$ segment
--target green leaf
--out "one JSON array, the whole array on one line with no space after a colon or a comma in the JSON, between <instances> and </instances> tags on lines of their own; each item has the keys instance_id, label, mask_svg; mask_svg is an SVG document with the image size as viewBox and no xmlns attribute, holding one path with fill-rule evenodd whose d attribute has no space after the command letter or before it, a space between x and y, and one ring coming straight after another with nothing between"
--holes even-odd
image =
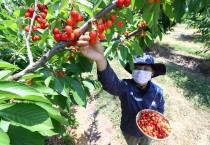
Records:
<instances>
[{"instance_id":1,"label":"green leaf","mask_svg":"<svg viewBox=\"0 0 210 145\"><path fill-rule=\"evenodd\" d=\"M13 16L18 17L19 17L23 16L26 12L26 10L22 9L18 9L13 12Z\"/></svg>"},{"instance_id":2,"label":"green leaf","mask_svg":"<svg viewBox=\"0 0 210 145\"><path fill-rule=\"evenodd\" d=\"M77 104L82 106L86 106L86 99L87 97L85 91L84 93L84 89L79 82L69 77L67 77L66 81L68 82L71 88L71 91L73 95L74 99Z\"/></svg>"},{"instance_id":3,"label":"green leaf","mask_svg":"<svg viewBox=\"0 0 210 145\"><path fill-rule=\"evenodd\" d=\"M96 14L97 10L99 6L103 0L95 0L94 3L93 14Z\"/></svg>"},{"instance_id":4,"label":"green leaf","mask_svg":"<svg viewBox=\"0 0 210 145\"><path fill-rule=\"evenodd\" d=\"M36 104L44 109L48 112L50 117L54 119L63 124L68 126L69 124L66 118L62 116L61 115L59 111L55 108L48 104L44 103L39 103L37 102Z\"/></svg>"},{"instance_id":5,"label":"green leaf","mask_svg":"<svg viewBox=\"0 0 210 145\"><path fill-rule=\"evenodd\" d=\"M90 16L88 17L93 17L93 15L92 11L89 7L85 5L80 3L80 2L75 3L81 8L85 10L84 11Z\"/></svg>"},{"instance_id":6,"label":"green leaf","mask_svg":"<svg viewBox=\"0 0 210 145\"><path fill-rule=\"evenodd\" d=\"M113 37L111 36L113 36L113 32L112 29L108 29L105 31L106 39L108 42L109 44L111 42Z\"/></svg>"},{"instance_id":7,"label":"green leaf","mask_svg":"<svg viewBox=\"0 0 210 145\"><path fill-rule=\"evenodd\" d=\"M40 136L38 132L32 132L28 130L21 127L14 126L10 126L8 133L9 136L11 140L11 145L44 145L44 141L43 137Z\"/></svg>"},{"instance_id":8,"label":"green leaf","mask_svg":"<svg viewBox=\"0 0 210 145\"><path fill-rule=\"evenodd\" d=\"M128 54L127 59L130 65L130 69L133 70L134 69L133 58L133 54L129 53Z\"/></svg>"},{"instance_id":9,"label":"green leaf","mask_svg":"<svg viewBox=\"0 0 210 145\"><path fill-rule=\"evenodd\" d=\"M6 18L8 20L10 20L12 22L11 20L13 20L15 19L8 14L10 13L0 12L0 14ZM13 22L14 22L15 21L13 21ZM8 25L7 24L7 26L8 26Z\"/></svg>"},{"instance_id":10,"label":"green leaf","mask_svg":"<svg viewBox=\"0 0 210 145\"><path fill-rule=\"evenodd\" d=\"M10 140L8 134L6 133L1 129L0 130L0 145L10 145Z\"/></svg>"},{"instance_id":11,"label":"green leaf","mask_svg":"<svg viewBox=\"0 0 210 145\"><path fill-rule=\"evenodd\" d=\"M14 93L9 92L0 90L0 98L1 102L3 100L8 100L14 98L22 98L22 97Z\"/></svg>"},{"instance_id":12,"label":"green leaf","mask_svg":"<svg viewBox=\"0 0 210 145\"><path fill-rule=\"evenodd\" d=\"M65 77L56 77L53 84L53 88L59 93L66 97L70 97L69 96L70 89L68 83L66 83L65 79L67 78Z\"/></svg>"},{"instance_id":13,"label":"green leaf","mask_svg":"<svg viewBox=\"0 0 210 145\"><path fill-rule=\"evenodd\" d=\"M80 55L78 59L80 60L78 62L79 64L83 70L83 72L91 72L92 70L93 65L93 61L92 61L86 57L85 57L82 55Z\"/></svg>"},{"instance_id":14,"label":"green leaf","mask_svg":"<svg viewBox=\"0 0 210 145\"><path fill-rule=\"evenodd\" d=\"M152 35L149 31L146 31L146 37L147 37L151 40L153 40Z\"/></svg>"},{"instance_id":15,"label":"green leaf","mask_svg":"<svg viewBox=\"0 0 210 145\"><path fill-rule=\"evenodd\" d=\"M1 120L0 123L0 129L1 129L5 132L7 132L10 124L10 122L8 121Z\"/></svg>"},{"instance_id":16,"label":"green leaf","mask_svg":"<svg viewBox=\"0 0 210 145\"><path fill-rule=\"evenodd\" d=\"M4 70L0 71L0 80L4 80L8 78L13 72L14 71L8 70Z\"/></svg>"},{"instance_id":17,"label":"green leaf","mask_svg":"<svg viewBox=\"0 0 210 145\"><path fill-rule=\"evenodd\" d=\"M49 29L47 27L47 30L46 28L44 32L41 36L41 40L39 42L39 46L42 47L44 43L46 43L47 40L49 36ZM43 31L41 30L37 29L40 31Z\"/></svg>"},{"instance_id":18,"label":"green leaf","mask_svg":"<svg viewBox=\"0 0 210 145\"><path fill-rule=\"evenodd\" d=\"M122 45L120 47L119 45L120 51L120 55L121 53L122 60L126 60L128 52L128 49L130 49L126 46Z\"/></svg>"},{"instance_id":19,"label":"green leaf","mask_svg":"<svg viewBox=\"0 0 210 145\"><path fill-rule=\"evenodd\" d=\"M142 56L143 52L142 48L137 44L134 42L126 41L126 44L128 44L128 46L134 49L135 53L141 56Z\"/></svg>"},{"instance_id":20,"label":"green leaf","mask_svg":"<svg viewBox=\"0 0 210 145\"><path fill-rule=\"evenodd\" d=\"M34 0L27 0L25 1L28 7L30 7L33 2L34 4Z\"/></svg>"},{"instance_id":21,"label":"green leaf","mask_svg":"<svg viewBox=\"0 0 210 145\"><path fill-rule=\"evenodd\" d=\"M112 50L116 50L121 41L120 40L116 40L111 47L108 47L105 51L105 55L106 57L110 54Z\"/></svg>"},{"instance_id":22,"label":"green leaf","mask_svg":"<svg viewBox=\"0 0 210 145\"><path fill-rule=\"evenodd\" d=\"M136 11L138 11L143 8L144 5L147 0L140 0L142 1L136 0L132 0L131 3L132 1L131 5L132 3L132 8L133 10L136 6Z\"/></svg>"},{"instance_id":23,"label":"green leaf","mask_svg":"<svg viewBox=\"0 0 210 145\"><path fill-rule=\"evenodd\" d=\"M29 73L27 74L26 74L22 76L21 75L21 79L25 79L34 78L38 78L43 76L43 74L33 73Z\"/></svg>"},{"instance_id":24,"label":"green leaf","mask_svg":"<svg viewBox=\"0 0 210 145\"><path fill-rule=\"evenodd\" d=\"M50 76L46 78L44 82L47 87L49 86L50 82L54 80L55 79L51 76Z\"/></svg>"},{"instance_id":25,"label":"green leaf","mask_svg":"<svg viewBox=\"0 0 210 145\"><path fill-rule=\"evenodd\" d=\"M47 119L47 120L40 124L35 125L31 126L28 126L14 122L11 121L11 124L16 126L20 126L33 132L39 131L37 132L42 131L53 129L53 127L52 122L50 118Z\"/></svg>"},{"instance_id":26,"label":"green leaf","mask_svg":"<svg viewBox=\"0 0 210 145\"><path fill-rule=\"evenodd\" d=\"M39 131L39 133L43 136L53 136L58 134L59 133L52 131L54 130L42 130L44 131Z\"/></svg>"},{"instance_id":27,"label":"green leaf","mask_svg":"<svg viewBox=\"0 0 210 145\"><path fill-rule=\"evenodd\" d=\"M170 20L171 22L174 21L174 12L173 8L170 3L170 1L165 1L165 3L163 5L163 10L165 14Z\"/></svg>"},{"instance_id":28,"label":"green leaf","mask_svg":"<svg viewBox=\"0 0 210 145\"><path fill-rule=\"evenodd\" d=\"M91 91L95 89L94 85L90 82L88 81L82 81L83 84Z\"/></svg>"},{"instance_id":29,"label":"green leaf","mask_svg":"<svg viewBox=\"0 0 210 145\"><path fill-rule=\"evenodd\" d=\"M158 20L160 16L160 3L155 3L154 6L154 12L152 24L152 30L153 36L155 34L156 35L158 28Z\"/></svg>"},{"instance_id":30,"label":"green leaf","mask_svg":"<svg viewBox=\"0 0 210 145\"><path fill-rule=\"evenodd\" d=\"M186 7L186 1L182 0L181 1L179 0L174 0L174 7L175 17L178 22L180 22L183 15L184 15Z\"/></svg>"},{"instance_id":31,"label":"green leaf","mask_svg":"<svg viewBox=\"0 0 210 145\"><path fill-rule=\"evenodd\" d=\"M148 47L151 47L152 45L152 41L148 38L150 37L146 37L145 36L144 41Z\"/></svg>"},{"instance_id":32,"label":"green leaf","mask_svg":"<svg viewBox=\"0 0 210 145\"><path fill-rule=\"evenodd\" d=\"M66 10L67 6L69 5L69 1L67 0L62 0L59 8L59 13L61 13Z\"/></svg>"},{"instance_id":33,"label":"green leaf","mask_svg":"<svg viewBox=\"0 0 210 145\"><path fill-rule=\"evenodd\" d=\"M146 21L147 25L147 27L151 28L153 19L154 12L153 11L154 4L151 4L147 3L144 8L143 11L142 16L145 21Z\"/></svg>"},{"instance_id":34,"label":"green leaf","mask_svg":"<svg viewBox=\"0 0 210 145\"><path fill-rule=\"evenodd\" d=\"M42 94L36 90L24 84L18 82L12 81L0 81L0 100L4 100L14 98L23 99L27 100L38 101L47 103L51 103L50 101L45 98L43 94Z\"/></svg>"},{"instance_id":35,"label":"green leaf","mask_svg":"<svg viewBox=\"0 0 210 145\"><path fill-rule=\"evenodd\" d=\"M46 86L32 85L36 90L46 95L58 95L58 93L54 90L51 88Z\"/></svg>"},{"instance_id":36,"label":"green leaf","mask_svg":"<svg viewBox=\"0 0 210 145\"><path fill-rule=\"evenodd\" d=\"M74 63L70 64L66 67L67 72L80 73L82 73L83 72L81 68L78 64L72 64Z\"/></svg>"},{"instance_id":37,"label":"green leaf","mask_svg":"<svg viewBox=\"0 0 210 145\"><path fill-rule=\"evenodd\" d=\"M47 111L42 108L41 107L34 104L22 103L13 103L11 104L1 104L0 109L0 116L10 120L24 125L31 126L35 125L40 124L47 120L48 118L49 117Z\"/></svg>"},{"instance_id":38,"label":"green leaf","mask_svg":"<svg viewBox=\"0 0 210 145\"><path fill-rule=\"evenodd\" d=\"M20 69L20 68L5 61L1 60L0 61L0 68L4 68L13 69Z\"/></svg>"},{"instance_id":39,"label":"green leaf","mask_svg":"<svg viewBox=\"0 0 210 145\"><path fill-rule=\"evenodd\" d=\"M128 20L129 23L133 24L133 15L132 11L128 8L123 8L123 10L117 12L118 15L124 18L126 19L124 20ZM124 25L125 25L125 24L124 23Z\"/></svg>"},{"instance_id":40,"label":"green leaf","mask_svg":"<svg viewBox=\"0 0 210 145\"><path fill-rule=\"evenodd\" d=\"M44 3L45 5L53 1L51 0L44 0ZM54 1L55 1L56 0L54 0Z\"/></svg>"}]
</instances>

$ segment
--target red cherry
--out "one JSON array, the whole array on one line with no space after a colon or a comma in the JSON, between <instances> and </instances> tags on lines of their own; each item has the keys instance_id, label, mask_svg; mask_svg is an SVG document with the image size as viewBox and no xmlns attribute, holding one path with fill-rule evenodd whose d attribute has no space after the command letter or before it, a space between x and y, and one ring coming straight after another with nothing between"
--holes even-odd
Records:
<instances>
[{"instance_id":1,"label":"red cherry","mask_svg":"<svg viewBox=\"0 0 210 145\"><path fill-rule=\"evenodd\" d=\"M41 24L40 23L40 27L43 29L45 29L51 24L46 24L46 22Z\"/></svg>"},{"instance_id":2,"label":"red cherry","mask_svg":"<svg viewBox=\"0 0 210 145\"><path fill-rule=\"evenodd\" d=\"M89 40L90 44L96 44L97 39L93 38Z\"/></svg>"},{"instance_id":3,"label":"red cherry","mask_svg":"<svg viewBox=\"0 0 210 145\"><path fill-rule=\"evenodd\" d=\"M61 34L56 34L55 33L54 38L56 41L60 41L61 39Z\"/></svg>"},{"instance_id":4,"label":"red cherry","mask_svg":"<svg viewBox=\"0 0 210 145\"><path fill-rule=\"evenodd\" d=\"M70 33L72 34L68 34L68 39L70 40L74 40L74 33Z\"/></svg>"},{"instance_id":5,"label":"red cherry","mask_svg":"<svg viewBox=\"0 0 210 145\"><path fill-rule=\"evenodd\" d=\"M83 21L84 19L85 18L81 15L78 16L78 21Z\"/></svg>"},{"instance_id":6,"label":"red cherry","mask_svg":"<svg viewBox=\"0 0 210 145\"><path fill-rule=\"evenodd\" d=\"M72 18L76 21L78 21L79 13L76 11L71 11L70 14Z\"/></svg>"},{"instance_id":7,"label":"red cherry","mask_svg":"<svg viewBox=\"0 0 210 145\"><path fill-rule=\"evenodd\" d=\"M76 28L73 32L75 37L79 36L79 30L77 29Z\"/></svg>"},{"instance_id":8,"label":"red cherry","mask_svg":"<svg viewBox=\"0 0 210 145\"><path fill-rule=\"evenodd\" d=\"M113 21L116 19L116 15L114 14L113 13L110 17L110 20Z\"/></svg>"},{"instance_id":9,"label":"red cherry","mask_svg":"<svg viewBox=\"0 0 210 145\"><path fill-rule=\"evenodd\" d=\"M66 20L66 23L70 26L74 26L75 25L75 21L73 19L69 18Z\"/></svg>"},{"instance_id":10,"label":"red cherry","mask_svg":"<svg viewBox=\"0 0 210 145\"><path fill-rule=\"evenodd\" d=\"M33 9L29 7L28 6L27 11L28 13L33 14L34 13L34 9Z\"/></svg>"},{"instance_id":11,"label":"red cherry","mask_svg":"<svg viewBox=\"0 0 210 145\"><path fill-rule=\"evenodd\" d=\"M28 12L26 13L25 14L25 18L30 18L31 16L32 15Z\"/></svg>"},{"instance_id":12,"label":"red cherry","mask_svg":"<svg viewBox=\"0 0 210 145\"><path fill-rule=\"evenodd\" d=\"M25 26L24 30L27 32L29 32L30 28L29 26Z\"/></svg>"},{"instance_id":13,"label":"red cherry","mask_svg":"<svg viewBox=\"0 0 210 145\"><path fill-rule=\"evenodd\" d=\"M36 26L32 26L32 30L35 31L37 31L38 27Z\"/></svg>"},{"instance_id":14,"label":"red cherry","mask_svg":"<svg viewBox=\"0 0 210 145\"><path fill-rule=\"evenodd\" d=\"M91 31L90 31L89 35L91 39L96 38L97 38L98 34L97 31L93 30Z\"/></svg>"},{"instance_id":15,"label":"red cherry","mask_svg":"<svg viewBox=\"0 0 210 145\"><path fill-rule=\"evenodd\" d=\"M60 30L57 28L53 28L53 34L60 34Z\"/></svg>"},{"instance_id":16,"label":"red cherry","mask_svg":"<svg viewBox=\"0 0 210 145\"><path fill-rule=\"evenodd\" d=\"M149 3L154 3L155 0L149 0Z\"/></svg>"},{"instance_id":17,"label":"red cherry","mask_svg":"<svg viewBox=\"0 0 210 145\"><path fill-rule=\"evenodd\" d=\"M105 28L104 24L101 24L97 26L97 30L100 34L104 32Z\"/></svg>"},{"instance_id":18,"label":"red cherry","mask_svg":"<svg viewBox=\"0 0 210 145\"><path fill-rule=\"evenodd\" d=\"M111 27L113 23L112 22L111 20L107 20L106 23L107 27Z\"/></svg>"},{"instance_id":19,"label":"red cherry","mask_svg":"<svg viewBox=\"0 0 210 145\"><path fill-rule=\"evenodd\" d=\"M37 4L38 9L41 11L43 11L44 7L44 5L42 4Z\"/></svg>"},{"instance_id":20,"label":"red cherry","mask_svg":"<svg viewBox=\"0 0 210 145\"><path fill-rule=\"evenodd\" d=\"M117 25L118 27L122 27L123 25L123 24L122 20L118 20L120 21L117 21Z\"/></svg>"},{"instance_id":21,"label":"red cherry","mask_svg":"<svg viewBox=\"0 0 210 145\"><path fill-rule=\"evenodd\" d=\"M117 3L117 7L121 9L123 6L124 0L118 0Z\"/></svg>"},{"instance_id":22,"label":"red cherry","mask_svg":"<svg viewBox=\"0 0 210 145\"><path fill-rule=\"evenodd\" d=\"M48 11L47 9L43 9L42 12L44 12L46 15Z\"/></svg>"},{"instance_id":23,"label":"red cherry","mask_svg":"<svg viewBox=\"0 0 210 145\"><path fill-rule=\"evenodd\" d=\"M32 37L32 41L35 41L33 42L40 40L41 39L39 35L36 35Z\"/></svg>"},{"instance_id":24,"label":"red cherry","mask_svg":"<svg viewBox=\"0 0 210 145\"><path fill-rule=\"evenodd\" d=\"M126 38L129 34L129 32L127 30L124 35Z\"/></svg>"},{"instance_id":25,"label":"red cherry","mask_svg":"<svg viewBox=\"0 0 210 145\"><path fill-rule=\"evenodd\" d=\"M67 25L65 28L65 31L69 34L73 33L72 32L72 27Z\"/></svg>"},{"instance_id":26,"label":"red cherry","mask_svg":"<svg viewBox=\"0 0 210 145\"><path fill-rule=\"evenodd\" d=\"M146 21L143 21L142 24L143 27L146 27Z\"/></svg>"},{"instance_id":27,"label":"red cherry","mask_svg":"<svg viewBox=\"0 0 210 145\"><path fill-rule=\"evenodd\" d=\"M129 0L124 0L124 3L123 3L125 7L128 7L130 5L131 1Z\"/></svg>"},{"instance_id":28,"label":"red cherry","mask_svg":"<svg viewBox=\"0 0 210 145\"><path fill-rule=\"evenodd\" d=\"M64 71L60 71L58 75L61 77L64 77Z\"/></svg>"},{"instance_id":29,"label":"red cherry","mask_svg":"<svg viewBox=\"0 0 210 145\"><path fill-rule=\"evenodd\" d=\"M67 40L68 36L67 33L62 33L61 36L61 40L65 40L63 41Z\"/></svg>"},{"instance_id":30,"label":"red cherry","mask_svg":"<svg viewBox=\"0 0 210 145\"><path fill-rule=\"evenodd\" d=\"M43 23L43 19L40 17L38 18L37 19L36 21L40 24Z\"/></svg>"},{"instance_id":31,"label":"red cherry","mask_svg":"<svg viewBox=\"0 0 210 145\"><path fill-rule=\"evenodd\" d=\"M46 17L46 14L43 12L40 14L43 19L47 18Z\"/></svg>"},{"instance_id":32,"label":"red cherry","mask_svg":"<svg viewBox=\"0 0 210 145\"><path fill-rule=\"evenodd\" d=\"M68 54L67 59L70 60L71 58L70 54L69 56Z\"/></svg>"},{"instance_id":33,"label":"red cherry","mask_svg":"<svg viewBox=\"0 0 210 145\"><path fill-rule=\"evenodd\" d=\"M45 20L47 19L42 19L42 22L40 22L44 25L45 25L47 21Z\"/></svg>"},{"instance_id":34,"label":"red cherry","mask_svg":"<svg viewBox=\"0 0 210 145\"><path fill-rule=\"evenodd\" d=\"M106 35L103 33L99 34L100 41L101 40L105 40L106 39Z\"/></svg>"}]
</instances>

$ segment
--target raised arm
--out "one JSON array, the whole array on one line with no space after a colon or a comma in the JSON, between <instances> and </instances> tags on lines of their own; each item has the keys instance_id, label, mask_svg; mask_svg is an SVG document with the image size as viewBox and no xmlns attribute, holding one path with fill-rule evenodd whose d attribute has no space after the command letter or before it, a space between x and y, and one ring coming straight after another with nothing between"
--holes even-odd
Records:
<instances>
[{"instance_id":1,"label":"raised arm","mask_svg":"<svg viewBox=\"0 0 210 145\"><path fill-rule=\"evenodd\" d=\"M79 40L78 40L77 44L79 47L79 49L83 55L92 60L96 62L98 71L98 79L101 83L103 87L103 89L113 95L119 96L123 93L125 89L124 88L125 84L123 81L119 80L117 76L113 70L108 63L105 57L103 52L103 48L101 43L98 39L96 42L96 44L90 44L89 39L90 41L89 33L85 33L85 35L80 36Z\"/></svg>"}]
</instances>

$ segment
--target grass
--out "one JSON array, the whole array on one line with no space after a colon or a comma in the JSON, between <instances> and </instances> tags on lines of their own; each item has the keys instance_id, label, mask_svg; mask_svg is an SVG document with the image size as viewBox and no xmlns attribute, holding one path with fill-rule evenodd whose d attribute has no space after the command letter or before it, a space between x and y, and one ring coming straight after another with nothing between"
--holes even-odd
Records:
<instances>
[{"instance_id":1,"label":"grass","mask_svg":"<svg viewBox=\"0 0 210 145\"><path fill-rule=\"evenodd\" d=\"M210 107L210 82L203 77L196 74L194 74L182 69L181 67L171 63L172 64L166 64L167 69L167 73L166 77L163 77L157 78L158 83L167 84L168 87L170 87L174 86L183 90L184 96L195 103L198 106L202 105L203 106Z\"/></svg>"},{"instance_id":2,"label":"grass","mask_svg":"<svg viewBox=\"0 0 210 145\"><path fill-rule=\"evenodd\" d=\"M194 29L188 29L186 24L179 25L178 23L173 29L173 31L170 31L169 34L163 36L163 38L161 41L157 39L156 42L160 45L165 45L171 49L183 52L188 54L197 55L208 59L210 55L210 53L205 53L199 51L205 50L204 49L204 44L197 42L193 41L196 40L193 38L197 36L195 35L199 35L195 32L198 30Z\"/></svg>"},{"instance_id":3,"label":"grass","mask_svg":"<svg viewBox=\"0 0 210 145\"><path fill-rule=\"evenodd\" d=\"M196 45L189 42L181 41L181 40L169 37L168 38L166 34L166 38L165 36L162 41L157 40L159 41L156 42L160 45L164 45L173 50L175 50L183 52L188 54L197 55L203 58L208 58L210 54L208 53L199 52L203 50L202 47L198 47L201 45Z\"/></svg>"}]
</instances>

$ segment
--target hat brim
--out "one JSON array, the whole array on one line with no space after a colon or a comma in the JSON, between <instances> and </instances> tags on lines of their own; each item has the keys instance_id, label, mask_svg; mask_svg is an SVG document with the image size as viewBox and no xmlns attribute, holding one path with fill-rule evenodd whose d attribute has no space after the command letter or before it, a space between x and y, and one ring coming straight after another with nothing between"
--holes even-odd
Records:
<instances>
[{"instance_id":1,"label":"hat brim","mask_svg":"<svg viewBox=\"0 0 210 145\"><path fill-rule=\"evenodd\" d=\"M160 75L165 75L166 73L166 66L164 64L160 63L148 64L134 63L134 65L148 65L152 66L152 67L154 70L154 75L151 77L153 78ZM131 74L132 74L132 70L130 69L130 65L131 64L127 63L124 68L125 68L125 70L129 72Z\"/></svg>"}]
</instances>

